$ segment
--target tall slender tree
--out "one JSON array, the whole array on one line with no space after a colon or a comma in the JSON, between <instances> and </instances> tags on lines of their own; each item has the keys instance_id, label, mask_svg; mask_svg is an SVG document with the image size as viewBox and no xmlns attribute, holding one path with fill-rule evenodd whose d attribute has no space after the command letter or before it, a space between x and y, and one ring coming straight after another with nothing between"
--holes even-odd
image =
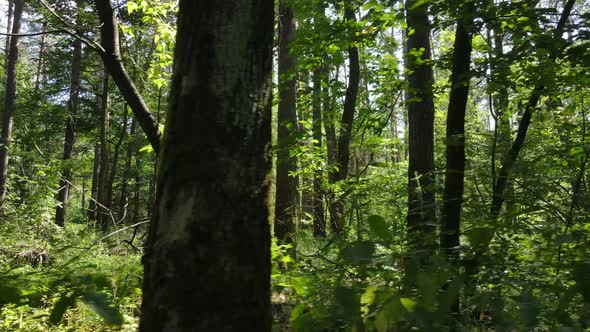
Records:
<instances>
[{"instance_id":1,"label":"tall slender tree","mask_svg":"<svg viewBox=\"0 0 590 332\"><path fill-rule=\"evenodd\" d=\"M68 163L72 156L74 150L76 121L80 88L82 53L82 43L80 39L75 38L73 41L73 53L71 69L71 79L68 103L68 116L66 122L64 145L62 158L63 162L62 173L59 184L59 189L57 195L58 204L56 211L55 223L59 226L63 227L66 219L66 215L69 196L70 185L72 180L72 167ZM77 1L77 5L76 10L81 11L81 1ZM37 71L40 73L40 69Z\"/></svg>"},{"instance_id":2,"label":"tall slender tree","mask_svg":"<svg viewBox=\"0 0 590 332\"><path fill-rule=\"evenodd\" d=\"M408 79L408 94L407 92L409 161L408 172L408 214L407 218L408 240L411 250L411 254L407 262L415 262L419 265L410 264L407 277L411 280L412 276L411 271L425 264L430 256L434 253L436 242L435 196L434 191L434 117L433 86L434 80L431 59L430 26L428 15L428 2L417 0L407 0L405 6L407 29L407 44L406 63Z\"/></svg>"},{"instance_id":3,"label":"tall slender tree","mask_svg":"<svg viewBox=\"0 0 590 332\"><path fill-rule=\"evenodd\" d=\"M144 276L141 331L256 331L267 332L271 330L270 298L270 240L268 194L270 165L272 57L274 6L273 0L232 0L204 1L180 0L178 30L169 112L158 178L157 196L144 259Z\"/></svg>"},{"instance_id":4,"label":"tall slender tree","mask_svg":"<svg viewBox=\"0 0 590 332\"><path fill-rule=\"evenodd\" d=\"M298 183L298 177L292 175L297 171L297 158L291 155L290 151L296 142L296 135L298 126L296 108L296 58L291 53L290 45L293 40L295 29L295 20L293 10L286 0L280 0L279 5L279 48L278 53L279 94L278 117L278 139L279 147L277 155L277 163L275 213L274 233L279 240L292 243L295 235L297 214L299 204Z\"/></svg>"},{"instance_id":5,"label":"tall slender tree","mask_svg":"<svg viewBox=\"0 0 590 332\"><path fill-rule=\"evenodd\" d=\"M19 39L18 35L20 31L23 8L23 0L14 0L14 7L12 27L12 35L10 39L10 44L7 49L6 80L6 84L5 101L3 117L2 128L0 136L0 215L3 213L6 194L8 175L9 152L12 135L12 130L14 119L14 115L16 108L16 99L17 77L16 66L19 56Z\"/></svg>"},{"instance_id":6,"label":"tall slender tree","mask_svg":"<svg viewBox=\"0 0 590 332\"><path fill-rule=\"evenodd\" d=\"M335 160L337 168L330 177L331 182L335 183L347 179L350 160L350 146L352 138L352 128L353 126L360 81L360 59L359 50L355 43L351 41L351 46L347 49L348 55L348 65L349 63L348 82L345 97L342 116L340 124L340 131L338 135ZM334 197L333 201L330 206L330 221L332 231L336 234L341 233L344 229L343 211L344 207L343 197ZM352 25L357 22L356 18L354 5L352 1L345 1L344 19Z\"/></svg>"}]
</instances>

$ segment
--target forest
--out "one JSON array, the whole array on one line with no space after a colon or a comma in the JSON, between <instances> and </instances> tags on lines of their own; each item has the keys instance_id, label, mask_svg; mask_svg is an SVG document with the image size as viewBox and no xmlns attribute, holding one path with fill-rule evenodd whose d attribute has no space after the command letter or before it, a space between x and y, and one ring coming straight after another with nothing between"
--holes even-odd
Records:
<instances>
[{"instance_id":1,"label":"forest","mask_svg":"<svg viewBox=\"0 0 590 332\"><path fill-rule=\"evenodd\" d=\"M355 331L590 331L590 79L590 2L583 0L0 0L0 224L0 331Z\"/></svg>"}]
</instances>

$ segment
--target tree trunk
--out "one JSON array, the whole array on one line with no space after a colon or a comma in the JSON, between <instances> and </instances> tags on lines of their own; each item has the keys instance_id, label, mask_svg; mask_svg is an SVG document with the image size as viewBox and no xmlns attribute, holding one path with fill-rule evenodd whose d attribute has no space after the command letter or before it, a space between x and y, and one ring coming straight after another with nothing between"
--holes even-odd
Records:
<instances>
[{"instance_id":1,"label":"tree trunk","mask_svg":"<svg viewBox=\"0 0 590 332\"><path fill-rule=\"evenodd\" d=\"M270 298L270 241L268 197L271 163L270 150L271 126L272 56L274 5L272 0L231 0L205 1L181 0L170 108L158 180L157 201L149 233L145 258L141 331L254 331L267 332L271 330Z\"/></svg>"},{"instance_id":2,"label":"tree trunk","mask_svg":"<svg viewBox=\"0 0 590 332\"><path fill-rule=\"evenodd\" d=\"M360 81L360 60L358 47L352 46L348 48L349 64L349 69L348 82L338 138L336 160L337 168L332 177L332 183L345 180L348 174L350 159L350 145L352 138L352 130ZM344 229L344 224L343 215L344 211L343 197L334 197L334 201L330 205L330 214L331 230L336 234L340 234ZM351 3L347 2L345 10L345 20L351 22L356 22L356 18L354 9Z\"/></svg>"},{"instance_id":3,"label":"tree trunk","mask_svg":"<svg viewBox=\"0 0 590 332\"><path fill-rule=\"evenodd\" d=\"M8 51L6 69L6 80L5 101L3 119L0 140L0 215L2 215L4 210L4 203L6 195L6 191L8 175L8 169L9 153L15 109L16 109L16 85L17 81L16 72L16 65L18 61L19 53L19 39L16 35L20 33L21 21L23 6L23 0L14 0L14 11L12 29L12 34L14 34L10 40L10 45L7 49Z\"/></svg>"},{"instance_id":4,"label":"tree trunk","mask_svg":"<svg viewBox=\"0 0 590 332\"><path fill-rule=\"evenodd\" d=\"M156 154L158 154L160 145L160 133L155 120L149 109L129 75L124 65L120 51L118 25L114 13L113 7L110 0L95 0L95 3L101 25L101 45L104 51L99 52L106 68L128 104L132 110L140 126L145 133Z\"/></svg>"},{"instance_id":5,"label":"tree trunk","mask_svg":"<svg viewBox=\"0 0 590 332\"><path fill-rule=\"evenodd\" d=\"M110 174L109 172L108 191L106 200L112 208L113 196L113 186L115 181L118 168L119 157L120 153L120 149L122 145L127 134L128 108L124 103L123 112L122 126L117 143L115 145L113 153L113 159ZM117 215L117 219L119 219L121 215Z\"/></svg>"},{"instance_id":6,"label":"tree trunk","mask_svg":"<svg viewBox=\"0 0 590 332\"><path fill-rule=\"evenodd\" d=\"M6 33L7 33L6 39L5 50L5 63L8 64L9 58L10 49L11 41L11 35L13 25L14 9L14 0L8 0L7 3L8 8Z\"/></svg>"},{"instance_id":7,"label":"tree trunk","mask_svg":"<svg viewBox=\"0 0 590 332\"><path fill-rule=\"evenodd\" d=\"M39 56L37 66L37 71L35 81L35 89L36 93L39 89L42 75L44 61L43 61L45 49L47 27L48 23L45 21L43 24L40 46Z\"/></svg>"},{"instance_id":8,"label":"tree trunk","mask_svg":"<svg viewBox=\"0 0 590 332\"><path fill-rule=\"evenodd\" d=\"M434 81L431 59L430 38L430 23L428 19L428 5L424 2L417 0L408 0L405 5L406 11L407 29L414 32L407 34L407 50L406 65L408 69L408 91L407 96L409 141L408 194L408 212L407 223L409 251L406 278L414 281L413 273L425 265L436 249L436 233L434 175L434 145L433 141L434 123L433 85Z\"/></svg>"},{"instance_id":9,"label":"tree trunk","mask_svg":"<svg viewBox=\"0 0 590 332\"><path fill-rule=\"evenodd\" d=\"M295 30L295 22L292 8L286 4L284 0L280 0L279 9L279 46L278 63L279 85L278 126L278 139L276 187L275 216L274 232L277 239L286 243L293 243L295 238L297 214L299 204L298 177L292 175L297 169L297 158L290 155L290 151L297 143L296 135L298 127L296 109L296 58L290 54L290 46Z\"/></svg>"},{"instance_id":10,"label":"tree trunk","mask_svg":"<svg viewBox=\"0 0 590 332\"><path fill-rule=\"evenodd\" d=\"M96 204L98 188L100 163L100 144L96 142L94 150L93 168L91 189L91 193L89 201L88 214L88 220L96 220L97 214Z\"/></svg>"},{"instance_id":11,"label":"tree trunk","mask_svg":"<svg viewBox=\"0 0 590 332\"><path fill-rule=\"evenodd\" d=\"M107 229L111 221L110 206L109 200L108 202L110 153L108 138L109 122L108 97L108 88L109 82L108 75L105 70L103 81L102 94L99 101L101 118L100 137L100 165L98 189L97 198L98 212L97 214L98 224L103 230Z\"/></svg>"},{"instance_id":12,"label":"tree trunk","mask_svg":"<svg viewBox=\"0 0 590 332\"><path fill-rule=\"evenodd\" d=\"M451 78L451 87L447 117L446 140L446 164L442 214L440 234L440 247L442 252L455 269L455 276L460 275L460 265L459 258L461 214L463 199L466 156L465 151L465 117L471 77L470 70L472 43L473 18L474 4L471 0L464 2L458 11L458 15L453 52L453 60ZM449 324L454 324L459 317L459 297L457 293L453 298L451 309L454 318Z\"/></svg>"},{"instance_id":13,"label":"tree trunk","mask_svg":"<svg viewBox=\"0 0 590 332\"><path fill-rule=\"evenodd\" d=\"M68 117L66 123L65 138L64 142L62 175L59 184L59 190L57 195L57 199L59 203L56 209L56 216L55 223L59 226L63 227L66 219L67 205L68 205L70 184L72 179L72 168L69 164L74 149L75 137L75 131L80 85L82 54L82 42L78 39L74 39L73 44L73 53L71 73L71 82L68 105Z\"/></svg>"},{"instance_id":14,"label":"tree trunk","mask_svg":"<svg viewBox=\"0 0 590 332\"><path fill-rule=\"evenodd\" d=\"M127 146L125 166L123 175L121 180L120 203L119 202L118 219L120 220L124 219L128 213L128 189L129 181L131 174L131 168L134 151L135 143L134 143L136 132L136 123L135 119L132 119L129 136L133 139L129 141Z\"/></svg>"},{"instance_id":15,"label":"tree trunk","mask_svg":"<svg viewBox=\"0 0 590 332\"><path fill-rule=\"evenodd\" d=\"M472 14L473 8L473 2L464 2L458 13L458 17L453 50L453 60L451 78L451 87L447 117L446 140L446 164L440 239L440 246L442 251L452 263L458 263L461 211L463 199L465 163L465 116L469 91L472 32L473 18Z\"/></svg>"},{"instance_id":16,"label":"tree trunk","mask_svg":"<svg viewBox=\"0 0 590 332\"><path fill-rule=\"evenodd\" d=\"M313 85L312 102L313 106L312 131L314 149L315 153L320 153L322 148L322 73L320 68L313 71ZM314 171L313 182L313 196L312 200L313 228L315 236L325 237L326 235L325 218L322 182L323 174L322 169L317 169Z\"/></svg>"}]
</instances>

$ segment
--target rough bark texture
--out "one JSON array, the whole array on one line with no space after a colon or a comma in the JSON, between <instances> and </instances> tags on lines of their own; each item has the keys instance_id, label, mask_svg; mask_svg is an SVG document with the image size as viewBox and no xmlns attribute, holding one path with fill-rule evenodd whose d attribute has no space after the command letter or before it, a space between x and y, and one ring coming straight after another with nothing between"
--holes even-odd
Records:
<instances>
[{"instance_id":1,"label":"rough bark texture","mask_svg":"<svg viewBox=\"0 0 590 332\"><path fill-rule=\"evenodd\" d=\"M465 119L466 109L469 92L470 71L473 16L473 2L469 1L462 4L458 14L458 19L456 28L451 79L451 89L448 106L446 136L446 164L440 239L440 248L451 262L458 263L460 239L460 223L463 198L465 163L466 159L465 152Z\"/></svg>"},{"instance_id":2,"label":"rough bark texture","mask_svg":"<svg viewBox=\"0 0 590 332\"><path fill-rule=\"evenodd\" d=\"M2 126L0 138L0 216L3 212L4 204L6 194L8 171L9 151L10 147L13 123L16 106L16 65L18 61L19 53L18 47L19 39L16 35L20 33L21 20L23 8L23 0L14 0L14 7L12 29L12 36L8 50L6 69L6 80L5 101Z\"/></svg>"},{"instance_id":3,"label":"rough bark texture","mask_svg":"<svg viewBox=\"0 0 590 332\"><path fill-rule=\"evenodd\" d=\"M293 39L295 28L293 9L281 0L279 8L279 46L278 63L279 85L278 126L278 139L276 187L275 216L274 233L278 239L287 243L292 243L295 237L297 213L299 204L298 183L298 178L291 175L297 168L297 158L290 156L290 150L296 143L296 135L298 127L296 109L296 58L290 54L290 44Z\"/></svg>"},{"instance_id":4,"label":"rough bark texture","mask_svg":"<svg viewBox=\"0 0 590 332\"><path fill-rule=\"evenodd\" d=\"M408 235L408 240L411 250L411 259L417 261L420 266L434 253L436 245L435 233L436 229L434 183L434 145L433 141L434 121L434 110L432 86L434 81L431 59L430 38L430 23L428 19L428 8L426 3L416 0L408 0L406 4L406 18L408 29L414 32L407 35L407 52L406 65L408 69L408 91L407 95L408 121L409 166L408 171L408 215L407 219Z\"/></svg>"},{"instance_id":5,"label":"rough bark texture","mask_svg":"<svg viewBox=\"0 0 590 332\"><path fill-rule=\"evenodd\" d=\"M358 47L353 46L348 48L349 65L348 82L344 103L343 112L340 124L340 131L338 137L336 159L336 163L338 168L331 177L332 182L337 182L347 179L350 160L350 145L352 138L352 130L360 81L360 60ZM341 197L335 197L330 206L330 216L331 230L336 234L341 233L344 229L344 223L343 216L344 205ZM345 10L345 20L352 22L356 22L355 10L351 3L347 3Z\"/></svg>"},{"instance_id":6,"label":"rough bark texture","mask_svg":"<svg viewBox=\"0 0 590 332\"><path fill-rule=\"evenodd\" d=\"M313 106L312 125L312 134L314 142L314 148L318 153L322 148L322 74L321 69L316 69L313 73L313 87L312 102ZM324 237L326 236L325 218L322 182L323 175L321 169L315 170L313 181L313 194L312 203L313 225L314 235Z\"/></svg>"},{"instance_id":7,"label":"rough bark texture","mask_svg":"<svg viewBox=\"0 0 590 332\"><path fill-rule=\"evenodd\" d=\"M97 199L97 217L98 223L104 231L107 229L110 222L110 203L108 200L109 171L110 161L110 151L108 139L109 121L108 98L108 89L109 81L107 73L104 73L104 76L102 90L102 95L99 100L101 118L100 137L100 166Z\"/></svg>"},{"instance_id":8,"label":"rough bark texture","mask_svg":"<svg viewBox=\"0 0 590 332\"><path fill-rule=\"evenodd\" d=\"M158 153L160 146L160 133L155 120L148 107L129 75L124 65L120 51L118 27L112 4L110 0L95 0L95 3L101 25L101 47L104 49L99 52L104 64L124 98L129 105L155 152Z\"/></svg>"},{"instance_id":9,"label":"rough bark texture","mask_svg":"<svg viewBox=\"0 0 590 332\"><path fill-rule=\"evenodd\" d=\"M8 57L10 52L11 38L12 27L13 23L14 7L14 1L12 0L8 0L7 3L8 10L7 17L7 24L6 29L7 37L6 35L5 54L5 62L7 65L8 61Z\"/></svg>"},{"instance_id":10,"label":"rough bark texture","mask_svg":"<svg viewBox=\"0 0 590 332\"><path fill-rule=\"evenodd\" d=\"M270 238L268 196L271 160L269 148L271 135L271 79L274 5L272 0L230 0L206 1L180 0L177 42L169 111L159 173L157 196L145 257L141 331L271 331L270 301Z\"/></svg>"},{"instance_id":11,"label":"rough bark texture","mask_svg":"<svg viewBox=\"0 0 590 332\"><path fill-rule=\"evenodd\" d=\"M74 39L73 44L73 54L71 72L71 81L68 104L68 117L66 123L64 146L62 159L64 164L59 184L59 190L57 195L58 205L56 208L56 216L55 223L59 226L64 226L66 218L67 207L69 198L69 191L72 178L72 168L68 163L72 156L75 140L75 131L80 85L82 53L82 42L78 39Z\"/></svg>"}]
</instances>

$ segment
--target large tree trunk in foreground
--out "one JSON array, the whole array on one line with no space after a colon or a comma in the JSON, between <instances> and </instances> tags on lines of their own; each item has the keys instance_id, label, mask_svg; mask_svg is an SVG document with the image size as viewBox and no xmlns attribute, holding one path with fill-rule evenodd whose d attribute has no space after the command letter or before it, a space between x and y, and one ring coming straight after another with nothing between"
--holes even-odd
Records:
<instances>
[{"instance_id":1,"label":"large tree trunk in foreground","mask_svg":"<svg viewBox=\"0 0 590 332\"><path fill-rule=\"evenodd\" d=\"M296 58L290 54L290 46L295 30L295 22L292 8L286 4L284 0L281 0L279 18L279 44L278 63L279 85L278 126L278 139L276 187L275 216L274 233L279 240L288 243L293 243L295 234L297 214L299 204L298 177L292 175L297 169L297 158L290 155L290 150L296 143L297 122L296 105Z\"/></svg>"},{"instance_id":2,"label":"large tree trunk in foreground","mask_svg":"<svg viewBox=\"0 0 590 332\"><path fill-rule=\"evenodd\" d=\"M432 87L434 80L431 60L430 37L430 24L428 18L428 4L417 0L407 0L406 5L406 13L407 27L414 32L407 35L407 52L406 65L409 70L408 79L408 91L407 96L409 141L408 194L408 215L407 220L409 252L408 256L407 279L414 280L412 274L427 262L428 258L434 253L436 245L435 193L434 188L434 145L433 141L434 125L434 108Z\"/></svg>"},{"instance_id":3,"label":"large tree trunk in foreground","mask_svg":"<svg viewBox=\"0 0 590 332\"><path fill-rule=\"evenodd\" d=\"M59 226L64 226L69 198L69 191L72 178L72 167L67 162L71 159L74 148L75 136L75 125L77 113L79 92L80 88L81 63L82 59L82 42L78 39L74 39L73 46L73 53L71 73L71 82L68 105L68 116L66 124L65 136L63 154L63 159L64 164L59 186L57 197L59 204L56 209L56 216L55 223Z\"/></svg>"},{"instance_id":4,"label":"large tree trunk in foreground","mask_svg":"<svg viewBox=\"0 0 590 332\"><path fill-rule=\"evenodd\" d=\"M6 79L5 101L3 119L0 140L0 215L3 213L4 203L6 195L6 190L8 175L8 164L13 122L16 105L16 65L18 61L19 52L18 49L19 37L15 36L20 33L21 20L23 8L23 0L14 0L14 14L12 26L12 34L15 34L10 39L10 45L7 50Z\"/></svg>"},{"instance_id":5,"label":"large tree trunk in foreground","mask_svg":"<svg viewBox=\"0 0 590 332\"><path fill-rule=\"evenodd\" d=\"M154 150L157 155L160 147L160 133L156 124L156 120L150 112L149 108L136 87L128 73L124 65L120 50L119 39L118 24L114 12L112 4L110 0L95 0L95 3L101 25L101 46L104 51L100 51L99 53L110 75L133 112L140 126L145 133L147 138Z\"/></svg>"},{"instance_id":6,"label":"large tree trunk in foreground","mask_svg":"<svg viewBox=\"0 0 590 332\"><path fill-rule=\"evenodd\" d=\"M157 197L144 260L145 267L140 331L271 331L270 300L270 239L268 195L271 160L269 148L271 135L271 82L274 5L272 0L231 0L205 1L181 0L170 107L158 179Z\"/></svg>"}]
</instances>

